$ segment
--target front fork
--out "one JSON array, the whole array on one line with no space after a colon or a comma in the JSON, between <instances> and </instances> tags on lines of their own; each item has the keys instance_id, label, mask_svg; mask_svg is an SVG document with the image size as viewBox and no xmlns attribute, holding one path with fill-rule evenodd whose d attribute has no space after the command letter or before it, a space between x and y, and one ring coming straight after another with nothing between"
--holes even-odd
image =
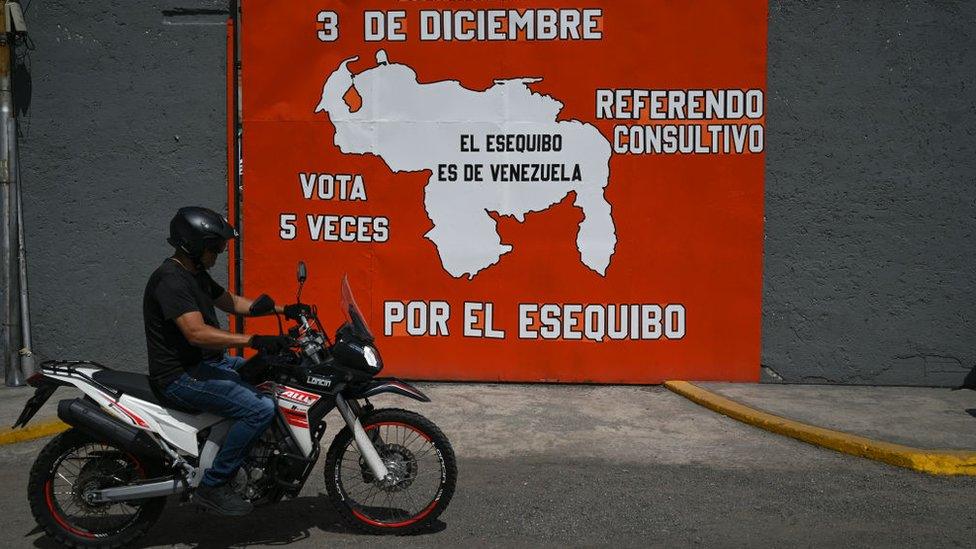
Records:
<instances>
[{"instance_id":1,"label":"front fork","mask_svg":"<svg viewBox=\"0 0 976 549\"><path fill-rule=\"evenodd\" d=\"M373 443L363 428L358 418L347 401L340 394L336 394L336 406L348 427L352 432L354 437L354 441L359 451L363 456L372 473L376 479L381 479L386 483L392 483L394 480L379 455Z\"/></svg>"}]
</instances>

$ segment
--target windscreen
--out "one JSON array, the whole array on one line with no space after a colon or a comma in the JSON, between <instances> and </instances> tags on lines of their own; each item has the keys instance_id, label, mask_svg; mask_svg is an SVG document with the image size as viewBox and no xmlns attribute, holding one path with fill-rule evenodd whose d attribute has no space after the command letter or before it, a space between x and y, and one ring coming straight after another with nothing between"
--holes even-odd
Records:
<instances>
[{"instance_id":1,"label":"windscreen","mask_svg":"<svg viewBox=\"0 0 976 549\"><path fill-rule=\"evenodd\" d=\"M348 281L348 277L344 275L342 280L340 292L341 294L341 300L340 305L352 330L354 335L366 341L373 341L374 338L354 298Z\"/></svg>"}]
</instances>

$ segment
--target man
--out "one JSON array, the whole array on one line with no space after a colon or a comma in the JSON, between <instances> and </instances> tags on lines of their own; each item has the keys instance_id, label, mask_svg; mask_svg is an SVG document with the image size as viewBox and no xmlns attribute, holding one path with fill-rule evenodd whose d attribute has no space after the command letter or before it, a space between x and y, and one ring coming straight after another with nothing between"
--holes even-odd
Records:
<instances>
[{"instance_id":1,"label":"man","mask_svg":"<svg viewBox=\"0 0 976 549\"><path fill-rule=\"evenodd\" d=\"M251 446L271 423L275 413L273 400L242 381L236 370L245 360L224 354L224 349L250 347L273 354L290 345L288 337L237 334L221 329L214 307L234 315L248 315L252 300L228 292L213 280L207 272L226 248L228 240L237 237L237 231L222 216L211 210L199 207L185 207L180 209L171 221L169 243L175 250L150 277L144 293L144 318L148 349L150 381L154 391L166 400L185 408L205 411L236 420L228 431L224 443L194 494L195 501L221 514L244 515L252 510L252 505L239 496L228 484L242 464ZM275 309L293 318L304 306L291 305Z\"/></svg>"}]
</instances>

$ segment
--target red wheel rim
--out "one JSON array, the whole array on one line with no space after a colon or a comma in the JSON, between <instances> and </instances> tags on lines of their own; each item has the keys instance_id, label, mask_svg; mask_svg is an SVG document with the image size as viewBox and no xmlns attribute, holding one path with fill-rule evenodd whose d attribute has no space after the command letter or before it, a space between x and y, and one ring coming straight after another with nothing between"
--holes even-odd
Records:
<instances>
[{"instance_id":1,"label":"red wheel rim","mask_svg":"<svg viewBox=\"0 0 976 549\"><path fill-rule=\"evenodd\" d=\"M397 480L392 486L376 482L351 439L339 458L335 480L339 491L355 518L371 526L382 528L402 528L422 521L433 512L441 498L446 471L443 457L429 435L417 427L403 422L393 421L383 421L363 426L369 436L379 435L381 441L378 450L389 470ZM354 479L360 482L351 486L347 485ZM409 492L415 488L421 491L416 494Z\"/></svg>"}]
</instances>

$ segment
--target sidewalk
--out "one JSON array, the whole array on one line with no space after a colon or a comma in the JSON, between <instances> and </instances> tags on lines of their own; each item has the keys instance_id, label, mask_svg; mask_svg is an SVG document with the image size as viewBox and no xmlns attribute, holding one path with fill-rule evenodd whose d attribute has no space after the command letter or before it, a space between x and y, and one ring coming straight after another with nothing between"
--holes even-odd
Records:
<instances>
[{"instance_id":1,"label":"sidewalk","mask_svg":"<svg viewBox=\"0 0 976 549\"><path fill-rule=\"evenodd\" d=\"M680 462L684 459L681 446L691 440L712 447L733 443L727 440L713 439L699 428L703 419L717 411L754 426L839 451L937 474L976 474L976 391L929 388L717 383L701 382L691 385L705 391L697 406L658 387L623 386L419 383L420 388L435 398L433 403L420 405L404 399L380 403L412 408L443 418L455 434L459 451L494 457L534 447L539 451L582 443L588 454L629 458L637 462L651 459ZM27 425L33 432L10 428L35 390L28 388L0 388L0 445L48 436L64 428L56 416L57 401L82 394L74 388L60 388ZM490 433L519 432L528 428L535 434L518 445ZM480 417L480 422L453 421L462 409ZM748 454L733 452L734 461L748 461ZM618 434L626 430L628 443L622 445ZM729 413L728 406L742 408L738 414ZM724 397L733 401L715 404ZM340 425L331 422L330 431Z\"/></svg>"},{"instance_id":2,"label":"sidewalk","mask_svg":"<svg viewBox=\"0 0 976 549\"><path fill-rule=\"evenodd\" d=\"M759 384L743 384L698 382L698 386L757 409L805 423L888 442L916 447L976 451L976 391L965 389L955 391L943 388Z\"/></svg>"},{"instance_id":3,"label":"sidewalk","mask_svg":"<svg viewBox=\"0 0 976 549\"><path fill-rule=\"evenodd\" d=\"M767 431L840 452L935 475L976 475L976 452L972 420L976 420L976 408L968 408L974 399L971 393L956 394L950 390L925 388L774 385L740 385L716 383L695 384L683 381L670 381L665 384L668 389L706 408Z\"/></svg>"},{"instance_id":4,"label":"sidewalk","mask_svg":"<svg viewBox=\"0 0 976 549\"><path fill-rule=\"evenodd\" d=\"M751 407L808 424L908 446L976 451L976 391L966 389L955 391L943 388L762 384L695 382L697 386ZM34 392L32 387L9 388L0 386L0 432L10 428ZM421 383L423 389L452 386L464 393L525 392L528 398L534 391L545 396L558 386L542 385L510 385ZM79 390L62 386L48 401L31 421L30 425L57 420L57 401L81 395ZM593 386L579 386L584 393L597 388ZM614 389L608 385L605 390L612 394Z\"/></svg>"}]
</instances>

